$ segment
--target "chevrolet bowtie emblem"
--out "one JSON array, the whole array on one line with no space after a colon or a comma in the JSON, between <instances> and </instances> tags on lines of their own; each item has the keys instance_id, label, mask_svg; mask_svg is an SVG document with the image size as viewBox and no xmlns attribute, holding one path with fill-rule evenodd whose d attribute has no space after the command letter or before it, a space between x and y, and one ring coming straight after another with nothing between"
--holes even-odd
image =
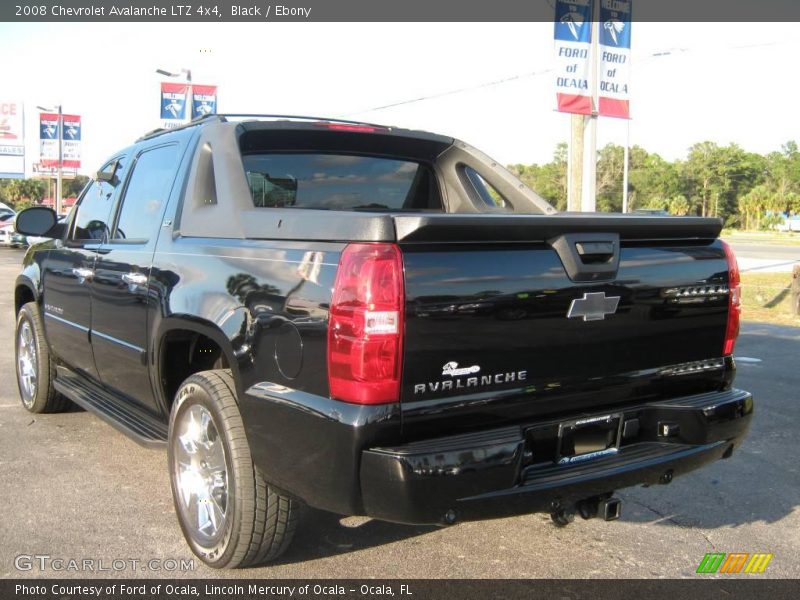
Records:
<instances>
[{"instance_id":1,"label":"chevrolet bowtie emblem","mask_svg":"<svg viewBox=\"0 0 800 600\"><path fill-rule=\"evenodd\" d=\"M620 296L610 297L606 297L605 292L598 293L584 293L583 297L579 299L574 299L571 303L567 313L567 318L581 318L585 321L604 320L606 315L615 314L620 300Z\"/></svg>"}]
</instances>

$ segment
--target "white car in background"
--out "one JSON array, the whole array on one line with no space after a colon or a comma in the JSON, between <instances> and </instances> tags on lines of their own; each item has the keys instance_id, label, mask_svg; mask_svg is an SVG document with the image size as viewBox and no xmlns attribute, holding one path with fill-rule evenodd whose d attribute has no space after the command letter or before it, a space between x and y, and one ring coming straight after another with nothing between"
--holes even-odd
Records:
<instances>
[{"instance_id":1,"label":"white car in background","mask_svg":"<svg viewBox=\"0 0 800 600\"><path fill-rule=\"evenodd\" d=\"M0 246L13 247L21 247L27 245L27 241L25 236L16 232L14 224L16 213L13 211L0 208Z\"/></svg>"}]
</instances>

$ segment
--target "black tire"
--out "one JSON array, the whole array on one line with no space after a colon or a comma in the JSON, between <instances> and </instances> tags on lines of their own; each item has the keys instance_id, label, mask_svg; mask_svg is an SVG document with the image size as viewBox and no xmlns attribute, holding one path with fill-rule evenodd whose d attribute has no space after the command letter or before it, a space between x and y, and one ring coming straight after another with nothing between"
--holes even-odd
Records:
<instances>
[{"instance_id":1,"label":"black tire","mask_svg":"<svg viewBox=\"0 0 800 600\"><path fill-rule=\"evenodd\" d=\"M51 357L44 335L44 330L38 306L35 302L30 302L22 306L18 314L15 332L15 360L16 378L22 404L31 413L53 413L62 412L71 408L72 404L67 398L55 391L54 382L56 371L55 364ZM33 385L31 388L29 377L33 373ZM28 343L23 343L21 336L24 336Z\"/></svg>"},{"instance_id":2,"label":"black tire","mask_svg":"<svg viewBox=\"0 0 800 600\"><path fill-rule=\"evenodd\" d=\"M270 487L253 462L235 395L235 384L230 370L202 371L188 378L179 388L171 411L169 429L169 466L174 505L183 534L192 551L206 564L215 568L232 568L250 566L275 559L287 549L293 537L298 519L299 503ZM187 459L194 463L195 459L187 449L190 445L196 453L206 452L200 459L206 482L223 480L216 470L214 476L209 475L208 463L219 462L219 457L209 458L209 448L215 448L218 442L224 451L225 479L225 496L217 495L221 486L214 487L206 483L202 493L193 493L188 501L182 495L180 481L192 480L193 467L188 467ZM207 512L212 502L218 509L224 504L222 525L210 534L198 525L200 506ZM182 441L188 434L187 427L198 414L205 418L207 414L213 423L213 430L206 424L204 441L200 444ZM207 525L213 520L216 529L218 519L207 519ZM204 444L205 450L196 450Z\"/></svg>"}]
</instances>

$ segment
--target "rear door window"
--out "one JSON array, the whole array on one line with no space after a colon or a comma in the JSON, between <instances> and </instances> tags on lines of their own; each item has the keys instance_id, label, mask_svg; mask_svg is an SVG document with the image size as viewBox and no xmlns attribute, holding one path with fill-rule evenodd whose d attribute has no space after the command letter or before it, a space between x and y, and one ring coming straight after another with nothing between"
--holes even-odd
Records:
<instances>
[{"instance_id":1,"label":"rear door window","mask_svg":"<svg viewBox=\"0 0 800 600\"><path fill-rule=\"evenodd\" d=\"M442 211L441 197L431 168L424 163L392 158L340 154L291 154L267 153L261 154L247 154L242 157L254 205L266 208L296 208L342 210L425 210Z\"/></svg>"},{"instance_id":2,"label":"rear door window","mask_svg":"<svg viewBox=\"0 0 800 600\"><path fill-rule=\"evenodd\" d=\"M124 240L130 242L145 243L159 229L162 210L170 193L175 176L175 168L179 155L179 146L172 144L151 149L144 152L137 158L123 197L113 237L115 241Z\"/></svg>"}]
</instances>

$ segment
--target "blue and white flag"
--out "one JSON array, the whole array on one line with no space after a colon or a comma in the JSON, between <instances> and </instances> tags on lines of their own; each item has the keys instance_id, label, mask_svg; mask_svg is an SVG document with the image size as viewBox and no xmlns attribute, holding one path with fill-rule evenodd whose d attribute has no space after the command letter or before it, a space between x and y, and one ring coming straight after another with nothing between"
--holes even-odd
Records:
<instances>
[{"instance_id":1,"label":"blue and white flag","mask_svg":"<svg viewBox=\"0 0 800 600\"><path fill-rule=\"evenodd\" d=\"M588 114L592 114L591 61L591 45L593 6L595 0L556 0L555 9L554 35L555 41L557 110L562 112Z\"/></svg>"},{"instance_id":2,"label":"blue and white flag","mask_svg":"<svg viewBox=\"0 0 800 600\"><path fill-rule=\"evenodd\" d=\"M599 115L630 119L630 76L631 46L631 10L632 0L600 0L599 58Z\"/></svg>"}]
</instances>

